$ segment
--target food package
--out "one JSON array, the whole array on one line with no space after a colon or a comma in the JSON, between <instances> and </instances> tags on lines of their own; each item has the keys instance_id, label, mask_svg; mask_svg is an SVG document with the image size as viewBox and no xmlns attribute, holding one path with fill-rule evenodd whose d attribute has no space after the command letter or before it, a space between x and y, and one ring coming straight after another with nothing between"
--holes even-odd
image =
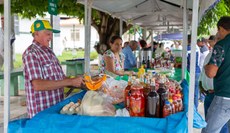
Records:
<instances>
[{"instance_id":1,"label":"food package","mask_svg":"<svg viewBox=\"0 0 230 133\"><path fill-rule=\"evenodd\" d=\"M107 78L107 79L104 83L102 87L102 90L106 95L107 93L108 99L111 99L113 104L116 104L124 101L124 90L127 86L128 84L129 83L123 80L119 80L119 81L112 78Z\"/></svg>"},{"instance_id":2,"label":"food package","mask_svg":"<svg viewBox=\"0 0 230 133\"><path fill-rule=\"evenodd\" d=\"M96 91L87 91L83 98L80 106L80 110L78 114L81 115L98 116L114 116L115 114L115 108L111 102L101 95Z\"/></svg>"}]
</instances>

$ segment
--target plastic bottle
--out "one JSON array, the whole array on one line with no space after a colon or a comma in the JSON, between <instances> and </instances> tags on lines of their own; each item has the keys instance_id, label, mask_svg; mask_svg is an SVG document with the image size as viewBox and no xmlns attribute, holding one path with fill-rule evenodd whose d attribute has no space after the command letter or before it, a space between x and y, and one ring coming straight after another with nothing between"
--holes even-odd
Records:
<instances>
[{"instance_id":1,"label":"plastic bottle","mask_svg":"<svg viewBox=\"0 0 230 133\"><path fill-rule=\"evenodd\" d=\"M183 109L183 103L181 98L179 98L177 99L178 105L178 111L182 111Z\"/></svg>"},{"instance_id":2,"label":"plastic bottle","mask_svg":"<svg viewBox=\"0 0 230 133\"><path fill-rule=\"evenodd\" d=\"M160 118L164 117L163 116L163 111L162 111L166 100L167 102L168 99L168 93L165 88L164 83L164 81L161 77L160 81L159 90L158 88L157 92L159 95L159 99L160 103L159 101L160 105Z\"/></svg>"},{"instance_id":3,"label":"plastic bottle","mask_svg":"<svg viewBox=\"0 0 230 133\"><path fill-rule=\"evenodd\" d=\"M160 110L159 103L159 96L155 89L155 79L152 79L150 86L150 88L151 88L149 93L147 97L146 108L146 116L149 117L159 117Z\"/></svg>"},{"instance_id":4,"label":"plastic bottle","mask_svg":"<svg viewBox=\"0 0 230 133\"><path fill-rule=\"evenodd\" d=\"M141 68L138 69L138 73L136 74L138 74L138 78L139 78L143 75L145 74L145 70L143 65L142 64Z\"/></svg>"},{"instance_id":5,"label":"plastic bottle","mask_svg":"<svg viewBox=\"0 0 230 133\"><path fill-rule=\"evenodd\" d=\"M177 101L177 97L174 96L173 99L173 103L172 101L173 104L175 109L175 113L178 112L179 112L179 105Z\"/></svg>"},{"instance_id":6,"label":"plastic bottle","mask_svg":"<svg viewBox=\"0 0 230 133\"><path fill-rule=\"evenodd\" d=\"M172 114L172 109L169 101L165 101L165 104L163 108L163 118L164 118Z\"/></svg>"},{"instance_id":7,"label":"plastic bottle","mask_svg":"<svg viewBox=\"0 0 230 133\"><path fill-rule=\"evenodd\" d=\"M170 105L172 109L172 114L176 113L175 112L175 107L173 103L173 100L171 99L167 100L170 102Z\"/></svg>"}]
</instances>

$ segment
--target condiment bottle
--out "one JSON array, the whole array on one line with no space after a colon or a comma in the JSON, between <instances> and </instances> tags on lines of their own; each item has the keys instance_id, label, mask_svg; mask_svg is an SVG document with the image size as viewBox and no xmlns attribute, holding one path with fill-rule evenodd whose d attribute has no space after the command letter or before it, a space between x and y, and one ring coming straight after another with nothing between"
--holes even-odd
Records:
<instances>
[{"instance_id":1,"label":"condiment bottle","mask_svg":"<svg viewBox=\"0 0 230 133\"><path fill-rule=\"evenodd\" d=\"M163 118L164 118L172 114L172 109L170 105L170 102L169 101L165 101L165 104L163 108Z\"/></svg>"},{"instance_id":2,"label":"condiment bottle","mask_svg":"<svg viewBox=\"0 0 230 133\"><path fill-rule=\"evenodd\" d=\"M160 105L160 118L164 117L163 116L163 111L162 111L166 100L168 100L168 93L165 88L164 84L164 80L160 79L160 83L159 88L157 91L157 92L159 95L160 103L159 101Z\"/></svg>"},{"instance_id":3,"label":"condiment bottle","mask_svg":"<svg viewBox=\"0 0 230 133\"><path fill-rule=\"evenodd\" d=\"M152 79L151 82L150 87L150 91L147 97L146 108L146 116L149 117L159 117L160 110L159 101L159 96L155 89L155 79Z\"/></svg>"}]
</instances>

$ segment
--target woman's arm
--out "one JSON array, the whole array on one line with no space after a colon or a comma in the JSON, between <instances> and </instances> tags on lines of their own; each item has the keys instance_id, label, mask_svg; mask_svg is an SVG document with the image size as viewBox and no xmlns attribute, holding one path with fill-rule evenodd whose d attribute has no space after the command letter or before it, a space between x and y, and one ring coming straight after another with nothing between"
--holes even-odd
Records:
<instances>
[{"instance_id":1,"label":"woman's arm","mask_svg":"<svg viewBox=\"0 0 230 133\"><path fill-rule=\"evenodd\" d=\"M104 56L105 66L105 70L106 70L120 76L122 76L126 74L128 73L126 72L125 72L122 70L117 71L115 70L115 66L114 59L108 56ZM124 65L123 66L124 62L123 60L122 63L122 69Z\"/></svg>"}]
</instances>

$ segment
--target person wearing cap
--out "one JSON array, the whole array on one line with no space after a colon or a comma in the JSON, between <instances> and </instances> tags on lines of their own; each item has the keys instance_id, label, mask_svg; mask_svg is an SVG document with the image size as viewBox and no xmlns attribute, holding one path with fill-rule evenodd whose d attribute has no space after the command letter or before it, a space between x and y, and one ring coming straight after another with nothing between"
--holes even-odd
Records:
<instances>
[{"instance_id":1,"label":"person wearing cap","mask_svg":"<svg viewBox=\"0 0 230 133\"><path fill-rule=\"evenodd\" d=\"M214 92L215 95L211 104L207 112L206 123L207 121L207 125L204 129L203 127L202 133L218 133L220 132L222 127L230 120L230 66L230 50L229 52L230 46L230 16L225 16L221 17L217 24L218 32L218 36L219 36L221 40L216 43L213 49L213 51L210 59L207 65L205 65L205 72L208 78L213 78Z\"/></svg>"},{"instance_id":2,"label":"person wearing cap","mask_svg":"<svg viewBox=\"0 0 230 133\"><path fill-rule=\"evenodd\" d=\"M49 46L49 44L52 39L54 33L58 33L61 31L53 29L48 20L36 20L31 27L31 32L34 39L31 45L24 52L22 57L23 61L25 81L25 88L27 100L26 100L28 116L31 118L39 112L56 104L64 99L64 94L63 87L68 86L81 87L81 85L84 85L84 81L82 77L68 78L65 76L61 66L57 58Z\"/></svg>"},{"instance_id":3,"label":"person wearing cap","mask_svg":"<svg viewBox=\"0 0 230 133\"><path fill-rule=\"evenodd\" d=\"M4 18L5 17L1 16L1 23L0 38L0 71L4 63ZM12 32L10 36L10 44L11 48L10 46L11 50L10 48L11 56L11 69L15 68L13 66L13 44L16 38L15 39L15 34Z\"/></svg>"},{"instance_id":4,"label":"person wearing cap","mask_svg":"<svg viewBox=\"0 0 230 133\"><path fill-rule=\"evenodd\" d=\"M207 113L208 109L210 106L212 102L215 95L214 93L213 78L210 78L206 76L205 72L204 67L203 67L201 73L199 81L200 92L205 96L204 103L204 109L205 117L207 117ZM219 41L218 36L219 35L214 36L216 35L211 35L208 40L208 41L210 45L210 51L204 60L204 62L203 66L206 66L210 59L212 54L212 50L217 41ZM229 133L228 130L228 126L226 123L221 130L221 132L219 133Z\"/></svg>"}]
</instances>

